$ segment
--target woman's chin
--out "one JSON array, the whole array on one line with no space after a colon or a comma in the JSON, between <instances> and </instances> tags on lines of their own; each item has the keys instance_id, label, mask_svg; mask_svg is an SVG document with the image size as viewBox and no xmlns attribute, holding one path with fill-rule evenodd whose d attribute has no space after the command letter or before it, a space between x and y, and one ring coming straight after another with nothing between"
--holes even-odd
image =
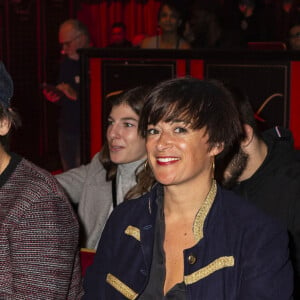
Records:
<instances>
[{"instance_id":1,"label":"woman's chin","mask_svg":"<svg viewBox=\"0 0 300 300\"><path fill-rule=\"evenodd\" d=\"M121 155L114 153L112 154L111 152L110 157L111 161L116 164L120 164L124 163L124 159L123 155Z\"/></svg>"},{"instance_id":2,"label":"woman's chin","mask_svg":"<svg viewBox=\"0 0 300 300\"><path fill-rule=\"evenodd\" d=\"M155 176L156 180L163 185L169 186L167 185L172 185L176 184L176 181L174 177L172 176L173 177L159 176Z\"/></svg>"}]
</instances>

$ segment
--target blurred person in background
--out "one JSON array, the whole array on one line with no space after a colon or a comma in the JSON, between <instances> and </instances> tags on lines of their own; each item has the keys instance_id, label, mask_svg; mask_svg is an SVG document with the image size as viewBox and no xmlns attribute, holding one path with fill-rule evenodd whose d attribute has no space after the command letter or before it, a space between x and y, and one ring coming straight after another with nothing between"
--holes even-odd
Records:
<instances>
[{"instance_id":1,"label":"blurred person in background","mask_svg":"<svg viewBox=\"0 0 300 300\"><path fill-rule=\"evenodd\" d=\"M132 44L133 48L141 48L141 45L143 41L147 36L148 38L148 35L144 33L140 33L136 35L135 35L132 40Z\"/></svg>"},{"instance_id":2,"label":"blurred person in background","mask_svg":"<svg viewBox=\"0 0 300 300\"><path fill-rule=\"evenodd\" d=\"M250 42L267 41L273 40L273 36L274 20L268 20L266 13L267 11L269 16L270 12L267 8L264 11L264 6L259 4L261 3L256 0L239 0L236 8L234 11L230 21L232 22L233 26L240 29L242 33L242 37L246 43Z\"/></svg>"},{"instance_id":3,"label":"blurred person in background","mask_svg":"<svg viewBox=\"0 0 300 300\"><path fill-rule=\"evenodd\" d=\"M77 50L82 48L86 48L90 46L90 38L86 26L76 19L69 19L62 23L59 28L59 42L62 48L63 59L60 65L58 83L56 86L44 85L43 93L47 100L54 103L58 103L60 109L60 113L58 123L58 130L59 150L62 166L64 171L76 167L80 165L80 101L79 97L80 77L80 71L79 54Z\"/></svg>"},{"instance_id":4,"label":"blurred person in background","mask_svg":"<svg viewBox=\"0 0 300 300\"><path fill-rule=\"evenodd\" d=\"M156 49L189 49L190 45L186 42L182 36L182 33L183 19L181 6L177 5L175 1L169 0L164 0L161 5L158 14L158 24L160 32L154 36L145 38L141 44L141 48Z\"/></svg>"},{"instance_id":5,"label":"blurred person in background","mask_svg":"<svg viewBox=\"0 0 300 300\"><path fill-rule=\"evenodd\" d=\"M287 36L288 38L290 28L294 25L300 23L300 1L298 0L280 0L277 2L277 6L276 17L273 23L275 25L273 25L276 31L276 40L287 42Z\"/></svg>"},{"instance_id":6,"label":"blurred person in background","mask_svg":"<svg viewBox=\"0 0 300 300\"><path fill-rule=\"evenodd\" d=\"M288 49L291 50L300 50L300 23L298 24L296 24L291 27L288 34L288 43L287 41Z\"/></svg>"},{"instance_id":7,"label":"blurred person in background","mask_svg":"<svg viewBox=\"0 0 300 300\"><path fill-rule=\"evenodd\" d=\"M111 28L110 39L110 44L106 47L111 48L130 48L132 47L132 43L128 40L126 38L126 25L122 22L114 22Z\"/></svg>"},{"instance_id":8,"label":"blurred person in background","mask_svg":"<svg viewBox=\"0 0 300 300\"><path fill-rule=\"evenodd\" d=\"M209 48L226 49L243 48L247 45L242 35L242 31L238 27L234 27L230 22L225 22L223 17L220 12L222 7L212 3L202 3L196 2L190 7L185 26L184 36L193 49Z\"/></svg>"}]
</instances>

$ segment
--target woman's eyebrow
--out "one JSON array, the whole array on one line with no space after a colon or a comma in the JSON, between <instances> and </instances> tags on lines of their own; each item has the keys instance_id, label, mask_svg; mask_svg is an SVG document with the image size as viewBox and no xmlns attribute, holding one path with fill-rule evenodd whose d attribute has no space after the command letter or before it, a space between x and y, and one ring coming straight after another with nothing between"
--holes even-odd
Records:
<instances>
[{"instance_id":1,"label":"woman's eyebrow","mask_svg":"<svg viewBox=\"0 0 300 300\"><path fill-rule=\"evenodd\" d=\"M123 121L133 121L138 122L138 119L131 117L125 117L120 119Z\"/></svg>"},{"instance_id":2,"label":"woman's eyebrow","mask_svg":"<svg viewBox=\"0 0 300 300\"><path fill-rule=\"evenodd\" d=\"M173 119L175 120L171 120L170 123L185 123L183 124L188 125L192 123L182 119Z\"/></svg>"},{"instance_id":3,"label":"woman's eyebrow","mask_svg":"<svg viewBox=\"0 0 300 300\"><path fill-rule=\"evenodd\" d=\"M133 121L138 122L138 119L137 119L133 117L124 117L120 119L123 121ZM110 120L114 120L114 118L110 116L107 118Z\"/></svg>"}]
</instances>

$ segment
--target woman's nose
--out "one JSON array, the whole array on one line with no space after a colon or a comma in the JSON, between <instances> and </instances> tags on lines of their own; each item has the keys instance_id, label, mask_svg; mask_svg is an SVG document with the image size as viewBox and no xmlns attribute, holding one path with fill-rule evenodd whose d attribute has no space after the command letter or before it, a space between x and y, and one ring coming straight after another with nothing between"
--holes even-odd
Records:
<instances>
[{"instance_id":1,"label":"woman's nose","mask_svg":"<svg viewBox=\"0 0 300 300\"><path fill-rule=\"evenodd\" d=\"M160 135L160 136L157 143L157 149L160 151L162 151L170 147L172 143L171 142L171 138L169 134L164 132L163 131Z\"/></svg>"},{"instance_id":2,"label":"woman's nose","mask_svg":"<svg viewBox=\"0 0 300 300\"><path fill-rule=\"evenodd\" d=\"M107 134L108 132L108 137L113 138L119 138L120 136L120 130L119 126L116 125L118 124L113 124L109 126L108 130Z\"/></svg>"}]
</instances>

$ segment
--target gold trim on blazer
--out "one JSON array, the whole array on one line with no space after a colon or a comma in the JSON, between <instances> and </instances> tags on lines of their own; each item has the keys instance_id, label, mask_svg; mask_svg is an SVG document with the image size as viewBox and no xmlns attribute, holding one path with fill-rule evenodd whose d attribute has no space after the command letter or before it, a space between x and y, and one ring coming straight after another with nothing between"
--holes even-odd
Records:
<instances>
[{"instance_id":1,"label":"gold trim on blazer","mask_svg":"<svg viewBox=\"0 0 300 300\"><path fill-rule=\"evenodd\" d=\"M133 237L134 238L139 241L140 241L140 229L136 227L130 225L126 228L125 233L126 234Z\"/></svg>"},{"instance_id":2,"label":"gold trim on blazer","mask_svg":"<svg viewBox=\"0 0 300 300\"><path fill-rule=\"evenodd\" d=\"M193 226L193 231L196 243L198 243L203 237L203 228L204 222L209 211L212 205L216 195L217 189L216 181L214 180L213 179L211 188L206 198L198 212L195 218L195 220Z\"/></svg>"},{"instance_id":3,"label":"gold trim on blazer","mask_svg":"<svg viewBox=\"0 0 300 300\"><path fill-rule=\"evenodd\" d=\"M125 284L113 275L109 273L108 273L106 278L106 282L108 283L118 291L125 297L130 300L135 300L138 296L139 295L135 292Z\"/></svg>"},{"instance_id":4,"label":"gold trim on blazer","mask_svg":"<svg viewBox=\"0 0 300 300\"><path fill-rule=\"evenodd\" d=\"M234 266L234 257L232 256L225 256L217 259L205 267L202 268L189 275L184 276L184 281L186 285L192 284L208 276L217 271L226 267L230 267Z\"/></svg>"}]
</instances>

